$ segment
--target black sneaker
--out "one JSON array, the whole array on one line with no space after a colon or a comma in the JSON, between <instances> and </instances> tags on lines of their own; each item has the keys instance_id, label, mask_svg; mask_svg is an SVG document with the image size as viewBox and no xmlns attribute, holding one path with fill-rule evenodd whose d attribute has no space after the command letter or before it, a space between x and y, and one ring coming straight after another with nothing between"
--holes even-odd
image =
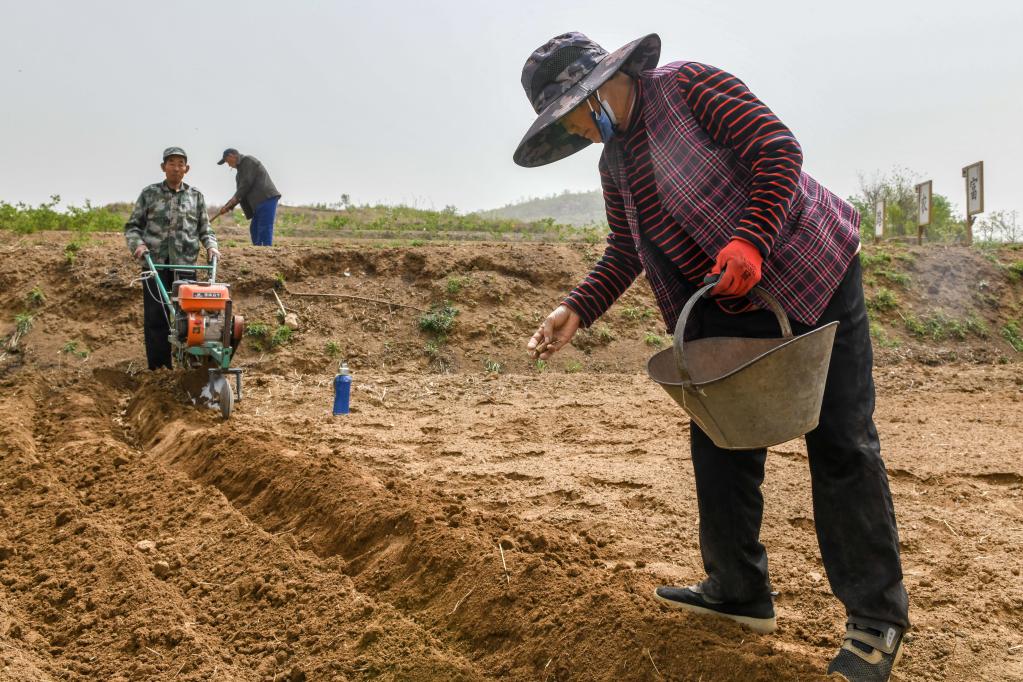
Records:
<instances>
[{"instance_id":1,"label":"black sneaker","mask_svg":"<svg viewBox=\"0 0 1023 682\"><path fill-rule=\"evenodd\" d=\"M748 602L736 603L721 602L708 597L704 592L702 583L684 588L669 586L661 586L655 589L655 598L667 606L692 612L720 616L730 619L748 627L759 634L766 634L776 631L776 621L772 598L769 594L760 599Z\"/></svg>"},{"instance_id":2,"label":"black sneaker","mask_svg":"<svg viewBox=\"0 0 1023 682\"><path fill-rule=\"evenodd\" d=\"M901 656L904 629L895 625L858 617L850 617L846 625L847 629L843 645L827 669L830 678L850 682L885 682L889 679L893 668Z\"/></svg>"}]
</instances>

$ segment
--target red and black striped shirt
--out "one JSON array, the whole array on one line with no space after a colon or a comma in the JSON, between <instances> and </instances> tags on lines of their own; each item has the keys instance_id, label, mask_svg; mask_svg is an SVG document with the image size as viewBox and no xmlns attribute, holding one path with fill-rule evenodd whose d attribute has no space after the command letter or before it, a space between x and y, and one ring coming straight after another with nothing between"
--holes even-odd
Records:
<instances>
[{"instance_id":1,"label":"red and black striped shirt","mask_svg":"<svg viewBox=\"0 0 1023 682\"><path fill-rule=\"evenodd\" d=\"M689 62L677 72L677 82L695 120L716 143L728 148L753 172L748 204L733 235L753 244L767 259L797 190L802 164L802 149L786 126L739 79L715 67ZM642 94L639 90L630 128L623 133L624 173L636 207L639 226L644 238L655 242L686 280L698 285L712 268L716 254L706 254L686 231L661 205L649 152ZM564 301L579 313L585 326L592 324L628 288L642 270L625 213L623 199L602 156L599 168L610 231L606 253L585 280ZM738 313L752 306L745 297L718 301L727 310Z\"/></svg>"}]
</instances>

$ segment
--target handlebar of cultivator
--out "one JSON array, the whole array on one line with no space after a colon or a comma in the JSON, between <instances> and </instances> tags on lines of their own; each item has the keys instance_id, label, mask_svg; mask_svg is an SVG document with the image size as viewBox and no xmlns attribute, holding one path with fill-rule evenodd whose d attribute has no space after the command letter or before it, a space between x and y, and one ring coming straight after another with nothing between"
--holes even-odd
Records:
<instances>
[{"instance_id":1,"label":"handlebar of cultivator","mask_svg":"<svg viewBox=\"0 0 1023 682\"><path fill-rule=\"evenodd\" d=\"M216 283L216 273L218 261L217 257L212 258L209 265L169 264L156 264L152 261L150 252L143 253L146 265L149 271L155 274L160 270L172 270L176 269L199 270L204 270L209 271L209 279L210 283ZM172 308L170 297L161 279L157 276L155 276L156 284L164 304L168 309Z\"/></svg>"},{"instance_id":2,"label":"handlebar of cultivator","mask_svg":"<svg viewBox=\"0 0 1023 682\"><path fill-rule=\"evenodd\" d=\"M144 253L145 263L151 271L180 269L181 270L202 270L209 271L210 275L209 283L215 283L218 263L218 259L215 255L211 260L209 265L181 264L154 264L148 251Z\"/></svg>"}]
</instances>

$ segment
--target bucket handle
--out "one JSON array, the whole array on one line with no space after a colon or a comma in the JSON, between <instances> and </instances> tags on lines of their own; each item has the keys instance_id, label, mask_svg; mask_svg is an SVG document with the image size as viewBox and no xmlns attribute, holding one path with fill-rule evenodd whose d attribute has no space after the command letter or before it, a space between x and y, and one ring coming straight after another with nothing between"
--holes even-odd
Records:
<instances>
[{"instance_id":1,"label":"bucket handle","mask_svg":"<svg viewBox=\"0 0 1023 682\"><path fill-rule=\"evenodd\" d=\"M677 322L674 334L674 353L678 369L684 383L691 383L691 377L686 364L683 346L684 333L686 328L689 316L696 303L708 293L718 282L719 276L715 275L704 280L705 284L695 292L682 309ZM783 338L791 338L793 334L788 317L775 297L762 288L758 286L751 291L764 301L777 318Z\"/></svg>"}]
</instances>

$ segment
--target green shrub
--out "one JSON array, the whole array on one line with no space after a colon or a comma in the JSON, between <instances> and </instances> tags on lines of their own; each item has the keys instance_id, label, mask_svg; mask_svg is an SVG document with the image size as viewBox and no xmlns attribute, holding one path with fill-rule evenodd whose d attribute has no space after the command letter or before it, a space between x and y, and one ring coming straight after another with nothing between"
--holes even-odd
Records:
<instances>
[{"instance_id":1,"label":"green shrub","mask_svg":"<svg viewBox=\"0 0 1023 682\"><path fill-rule=\"evenodd\" d=\"M117 231L122 230L125 222L125 216L110 208L96 208L88 201L81 207L69 205L64 213L56 210L61 200L59 195L52 195L49 202L44 202L34 207L19 202L13 205L0 201L0 229L9 230L23 234L57 230L68 230L82 232Z\"/></svg>"},{"instance_id":2,"label":"green shrub","mask_svg":"<svg viewBox=\"0 0 1023 682\"><path fill-rule=\"evenodd\" d=\"M89 357L90 351L86 348L79 350L77 341L68 341L62 348L60 352L66 354L73 355L81 359Z\"/></svg>"},{"instance_id":3,"label":"green shrub","mask_svg":"<svg viewBox=\"0 0 1023 682\"><path fill-rule=\"evenodd\" d=\"M46 299L45 295L41 288L37 284L26 296L27 302L30 307L38 307L44 304Z\"/></svg>"},{"instance_id":4,"label":"green shrub","mask_svg":"<svg viewBox=\"0 0 1023 682\"><path fill-rule=\"evenodd\" d=\"M871 321L869 327L871 337L875 340L879 347L886 348L891 348L898 347L899 345L898 341L889 337L884 327L878 322Z\"/></svg>"},{"instance_id":5,"label":"green shrub","mask_svg":"<svg viewBox=\"0 0 1023 682\"><path fill-rule=\"evenodd\" d=\"M14 319L16 327L16 332L18 336L23 336L29 332L34 323L34 317L31 313L23 312L16 315Z\"/></svg>"},{"instance_id":6,"label":"green shrub","mask_svg":"<svg viewBox=\"0 0 1023 682\"><path fill-rule=\"evenodd\" d=\"M82 241L74 240L65 245L64 251L65 261L68 266L73 266L77 260L77 256L83 245Z\"/></svg>"},{"instance_id":7,"label":"green shrub","mask_svg":"<svg viewBox=\"0 0 1023 682\"><path fill-rule=\"evenodd\" d=\"M284 345L291 341L293 334L293 330L289 327L285 325L278 325L275 329L270 339L270 344L271 348Z\"/></svg>"},{"instance_id":8,"label":"green shrub","mask_svg":"<svg viewBox=\"0 0 1023 682\"><path fill-rule=\"evenodd\" d=\"M1010 320L1002 329L1002 334L1005 339L1015 351L1023 353L1023 331L1018 321Z\"/></svg>"},{"instance_id":9,"label":"green shrub","mask_svg":"<svg viewBox=\"0 0 1023 682\"><path fill-rule=\"evenodd\" d=\"M488 359L484 361L484 368L486 372L496 374L500 374L503 370L503 365L495 360Z\"/></svg>"},{"instance_id":10,"label":"green shrub","mask_svg":"<svg viewBox=\"0 0 1023 682\"><path fill-rule=\"evenodd\" d=\"M256 321L256 322L248 323L244 335L259 338L265 338L270 334L269 326L265 323Z\"/></svg>"},{"instance_id":11,"label":"green shrub","mask_svg":"<svg viewBox=\"0 0 1023 682\"><path fill-rule=\"evenodd\" d=\"M870 296L866 301L867 308L875 311L882 312L895 309L899 304L896 295L888 289L881 286L874 295Z\"/></svg>"},{"instance_id":12,"label":"green shrub","mask_svg":"<svg viewBox=\"0 0 1023 682\"><path fill-rule=\"evenodd\" d=\"M329 340L325 345L325 350L327 354L333 358L336 358L340 356L342 351L341 345L338 341L334 340Z\"/></svg>"},{"instance_id":13,"label":"green shrub","mask_svg":"<svg viewBox=\"0 0 1023 682\"><path fill-rule=\"evenodd\" d=\"M665 336L649 331L644 334L644 341L646 345L658 348L662 347L666 342Z\"/></svg>"},{"instance_id":14,"label":"green shrub","mask_svg":"<svg viewBox=\"0 0 1023 682\"><path fill-rule=\"evenodd\" d=\"M910 314L903 317L907 331L915 337L940 341L950 339L964 340L971 334L980 338L987 338L990 333L985 322L973 316L962 319L952 317L941 311L934 311L920 318Z\"/></svg>"},{"instance_id":15,"label":"green shrub","mask_svg":"<svg viewBox=\"0 0 1023 682\"><path fill-rule=\"evenodd\" d=\"M580 372L584 368L581 362L575 359L570 359L565 364L565 372L570 373L576 373Z\"/></svg>"},{"instance_id":16,"label":"green shrub","mask_svg":"<svg viewBox=\"0 0 1023 682\"><path fill-rule=\"evenodd\" d=\"M440 356L443 344L443 339L437 338L436 339L432 339L427 342L424 347L424 352L434 360Z\"/></svg>"},{"instance_id":17,"label":"green shrub","mask_svg":"<svg viewBox=\"0 0 1023 682\"><path fill-rule=\"evenodd\" d=\"M449 303L433 305L429 311L419 317L419 328L423 331L437 335L439 337L444 337L453 329L456 317L459 311Z\"/></svg>"},{"instance_id":18,"label":"green shrub","mask_svg":"<svg viewBox=\"0 0 1023 682\"><path fill-rule=\"evenodd\" d=\"M606 344L611 342L616 338L614 334L606 324L595 325L593 329L595 337L602 343Z\"/></svg>"},{"instance_id":19,"label":"green shrub","mask_svg":"<svg viewBox=\"0 0 1023 682\"><path fill-rule=\"evenodd\" d=\"M902 286L908 286L912 279L906 274L889 270L879 270L877 275L895 284Z\"/></svg>"},{"instance_id":20,"label":"green shrub","mask_svg":"<svg viewBox=\"0 0 1023 682\"><path fill-rule=\"evenodd\" d=\"M469 283L469 278L464 276L455 276L453 275L448 277L446 284L446 291L449 296L454 297Z\"/></svg>"},{"instance_id":21,"label":"green shrub","mask_svg":"<svg viewBox=\"0 0 1023 682\"><path fill-rule=\"evenodd\" d=\"M980 338L985 339L990 336L990 332L988 326L983 320L971 315L964 320L964 327L966 332Z\"/></svg>"},{"instance_id":22,"label":"green shrub","mask_svg":"<svg viewBox=\"0 0 1023 682\"><path fill-rule=\"evenodd\" d=\"M860 258L862 269L869 269L881 265L890 265L892 261L892 257L889 253L879 250L875 252L869 252L865 250L860 253Z\"/></svg>"},{"instance_id":23,"label":"green shrub","mask_svg":"<svg viewBox=\"0 0 1023 682\"><path fill-rule=\"evenodd\" d=\"M648 307L638 306L626 306L621 311L621 316L626 319L631 321L651 319L654 315L654 310Z\"/></svg>"}]
</instances>

